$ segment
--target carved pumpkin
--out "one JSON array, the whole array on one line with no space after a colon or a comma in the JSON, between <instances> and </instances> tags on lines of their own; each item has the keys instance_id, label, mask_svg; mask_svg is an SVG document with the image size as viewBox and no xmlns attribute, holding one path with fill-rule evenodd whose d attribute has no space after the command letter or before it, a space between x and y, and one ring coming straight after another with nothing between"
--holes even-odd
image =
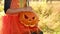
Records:
<instances>
[{"instance_id":1,"label":"carved pumpkin","mask_svg":"<svg viewBox=\"0 0 60 34\"><path fill-rule=\"evenodd\" d=\"M38 24L38 16L33 12L28 12L30 11L26 12L28 11L24 12L20 12L19 17L20 15L19 19L23 24L28 25L33 25Z\"/></svg>"}]
</instances>

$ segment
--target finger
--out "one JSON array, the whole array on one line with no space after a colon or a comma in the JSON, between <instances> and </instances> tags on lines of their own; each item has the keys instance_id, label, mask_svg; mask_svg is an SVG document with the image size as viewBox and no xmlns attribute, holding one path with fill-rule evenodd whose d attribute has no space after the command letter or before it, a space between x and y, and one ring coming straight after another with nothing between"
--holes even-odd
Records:
<instances>
[{"instance_id":1,"label":"finger","mask_svg":"<svg viewBox=\"0 0 60 34\"><path fill-rule=\"evenodd\" d=\"M31 9L33 8L29 6L27 8Z\"/></svg>"}]
</instances>

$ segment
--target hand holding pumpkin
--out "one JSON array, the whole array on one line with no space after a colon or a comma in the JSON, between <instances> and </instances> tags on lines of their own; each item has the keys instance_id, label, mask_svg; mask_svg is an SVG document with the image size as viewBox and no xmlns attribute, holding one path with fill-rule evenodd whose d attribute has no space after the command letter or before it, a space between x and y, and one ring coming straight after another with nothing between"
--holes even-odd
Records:
<instances>
[{"instance_id":1,"label":"hand holding pumpkin","mask_svg":"<svg viewBox=\"0 0 60 34\"><path fill-rule=\"evenodd\" d=\"M25 7L20 10L24 12L27 11L33 12L32 7Z\"/></svg>"}]
</instances>

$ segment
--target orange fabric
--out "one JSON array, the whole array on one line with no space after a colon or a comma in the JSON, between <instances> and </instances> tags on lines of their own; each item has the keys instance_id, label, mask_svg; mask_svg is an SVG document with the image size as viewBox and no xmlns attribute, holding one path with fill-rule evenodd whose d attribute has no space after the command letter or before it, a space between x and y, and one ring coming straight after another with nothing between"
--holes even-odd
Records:
<instances>
[{"instance_id":1,"label":"orange fabric","mask_svg":"<svg viewBox=\"0 0 60 34\"><path fill-rule=\"evenodd\" d=\"M19 0L12 0L10 8L12 9L17 8L19 8Z\"/></svg>"},{"instance_id":2,"label":"orange fabric","mask_svg":"<svg viewBox=\"0 0 60 34\"><path fill-rule=\"evenodd\" d=\"M21 4L20 0L12 0L10 8L14 9L15 8L21 8L21 6L20 2ZM23 0L22 6L25 7L26 7L26 0Z\"/></svg>"}]
</instances>

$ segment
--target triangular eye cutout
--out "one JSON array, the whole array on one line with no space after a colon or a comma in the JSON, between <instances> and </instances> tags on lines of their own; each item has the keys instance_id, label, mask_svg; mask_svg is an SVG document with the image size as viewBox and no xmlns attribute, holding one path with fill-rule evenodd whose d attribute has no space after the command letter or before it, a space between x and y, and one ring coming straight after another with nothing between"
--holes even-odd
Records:
<instances>
[{"instance_id":1,"label":"triangular eye cutout","mask_svg":"<svg viewBox=\"0 0 60 34\"><path fill-rule=\"evenodd\" d=\"M35 17L31 18L34 19L35 19Z\"/></svg>"},{"instance_id":2,"label":"triangular eye cutout","mask_svg":"<svg viewBox=\"0 0 60 34\"><path fill-rule=\"evenodd\" d=\"M25 19L28 19L28 16L24 15Z\"/></svg>"}]
</instances>

